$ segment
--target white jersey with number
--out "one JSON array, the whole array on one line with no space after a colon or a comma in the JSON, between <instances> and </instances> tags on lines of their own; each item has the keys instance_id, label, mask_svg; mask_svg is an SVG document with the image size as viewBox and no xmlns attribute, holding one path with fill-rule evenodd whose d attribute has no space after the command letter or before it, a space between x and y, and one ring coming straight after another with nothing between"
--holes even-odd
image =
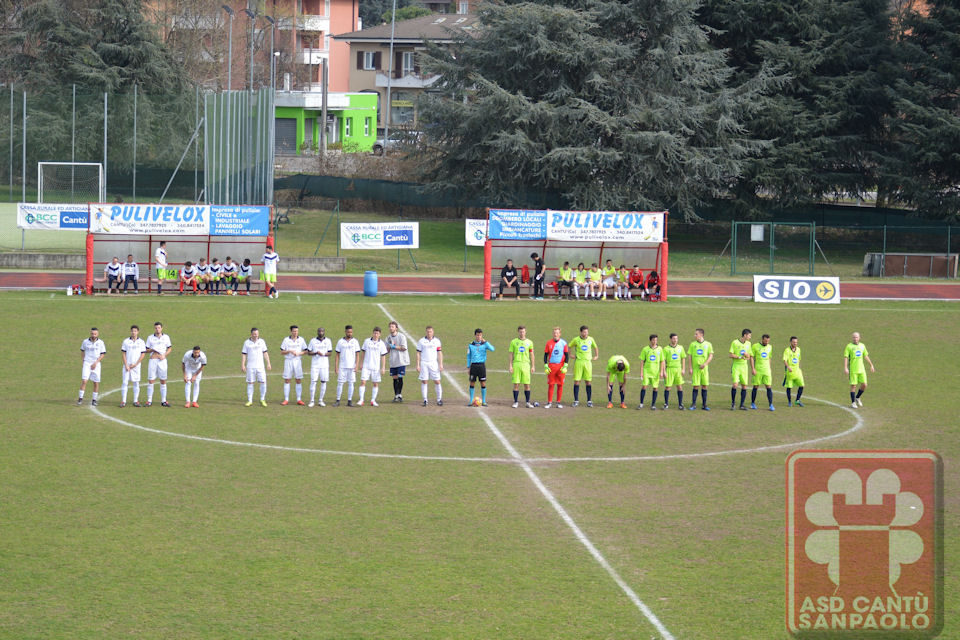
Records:
<instances>
[{"instance_id":1,"label":"white jersey with number","mask_svg":"<svg viewBox=\"0 0 960 640\"><path fill-rule=\"evenodd\" d=\"M185 373L190 376L192 376L200 372L207 363L207 357L203 351L199 351L199 356L195 358L193 355L193 350L191 349L184 354L182 361L185 366Z\"/></svg>"},{"instance_id":2,"label":"white jersey with number","mask_svg":"<svg viewBox=\"0 0 960 640\"><path fill-rule=\"evenodd\" d=\"M124 354L124 360L127 365L134 365L146 350L146 346L144 340L140 338L133 339L128 337L124 339L121 346L121 350ZM139 370L140 365L138 363L136 367Z\"/></svg>"},{"instance_id":3,"label":"white jersey with number","mask_svg":"<svg viewBox=\"0 0 960 640\"><path fill-rule=\"evenodd\" d=\"M166 380L168 375L168 359L152 357L156 354L164 355L173 346L170 337L166 334L157 335L152 333L146 341L146 347L149 352L148 371L148 381L157 379Z\"/></svg>"},{"instance_id":4,"label":"white jersey with number","mask_svg":"<svg viewBox=\"0 0 960 640\"><path fill-rule=\"evenodd\" d=\"M152 353L148 354L152 357L154 353L162 355L166 354L168 350L172 348L172 343L170 337L166 334L162 334L158 336L155 334L151 334L146 341L146 349Z\"/></svg>"},{"instance_id":5,"label":"white jersey with number","mask_svg":"<svg viewBox=\"0 0 960 640\"><path fill-rule=\"evenodd\" d=\"M99 359L101 355L106 353L106 349L105 344L102 339L90 340L90 338L83 340L80 348L83 353L83 363L92 365L94 363Z\"/></svg>"},{"instance_id":6,"label":"white jersey with number","mask_svg":"<svg viewBox=\"0 0 960 640\"><path fill-rule=\"evenodd\" d=\"M435 335L431 340L424 337L417 341L416 348L420 354L420 360L421 364L436 364L438 361L438 354L441 350L441 341Z\"/></svg>"},{"instance_id":7,"label":"white jersey with number","mask_svg":"<svg viewBox=\"0 0 960 640\"><path fill-rule=\"evenodd\" d=\"M167 254L164 248L158 248L155 253L155 262L157 268L167 268Z\"/></svg>"},{"instance_id":8,"label":"white jersey with number","mask_svg":"<svg viewBox=\"0 0 960 640\"><path fill-rule=\"evenodd\" d=\"M279 262L279 255L275 252L269 252L264 254L262 258L263 264L263 269L265 274L270 274L277 275L277 266Z\"/></svg>"},{"instance_id":9,"label":"white jersey with number","mask_svg":"<svg viewBox=\"0 0 960 640\"><path fill-rule=\"evenodd\" d=\"M266 343L261 337L254 341L248 338L243 344L242 353L247 355L246 365L248 370L264 370L264 355L268 350Z\"/></svg>"},{"instance_id":10,"label":"white jersey with number","mask_svg":"<svg viewBox=\"0 0 960 640\"><path fill-rule=\"evenodd\" d=\"M307 347L305 340L299 336L296 339L288 337L284 338L281 344L281 351L290 351L301 352L306 351ZM298 359L301 357L293 353L285 353L285 360L291 360Z\"/></svg>"},{"instance_id":11,"label":"white jersey with number","mask_svg":"<svg viewBox=\"0 0 960 640\"><path fill-rule=\"evenodd\" d=\"M374 340L368 337L364 342L361 349L364 353L364 360L362 366L363 369L374 370L380 370L381 356L388 354L387 345L381 340Z\"/></svg>"},{"instance_id":12,"label":"white jersey with number","mask_svg":"<svg viewBox=\"0 0 960 640\"><path fill-rule=\"evenodd\" d=\"M357 352L360 352L360 345L356 338L342 338L337 341L336 352L340 354L339 365L340 369L355 369Z\"/></svg>"}]
</instances>

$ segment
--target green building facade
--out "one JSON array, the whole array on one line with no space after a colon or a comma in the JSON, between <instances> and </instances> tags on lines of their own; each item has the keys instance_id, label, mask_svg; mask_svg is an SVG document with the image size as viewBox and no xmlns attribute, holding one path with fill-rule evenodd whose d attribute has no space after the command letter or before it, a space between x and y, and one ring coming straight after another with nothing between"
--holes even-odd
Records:
<instances>
[{"instance_id":1,"label":"green building facade","mask_svg":"<svg viewBox=\"0 0 960 640\"><path fill-rule=\"evenodd\" d=\"M371 152L376 138L378 94L370 92L353 93L329 93L327 107L327 149L348 152ZM320 146L320 131L322 111L322 98L320 92L288 92L278 91L275 97L275 149L277 154L302 154L318 150Z\"/></svg>"}]
</instances>

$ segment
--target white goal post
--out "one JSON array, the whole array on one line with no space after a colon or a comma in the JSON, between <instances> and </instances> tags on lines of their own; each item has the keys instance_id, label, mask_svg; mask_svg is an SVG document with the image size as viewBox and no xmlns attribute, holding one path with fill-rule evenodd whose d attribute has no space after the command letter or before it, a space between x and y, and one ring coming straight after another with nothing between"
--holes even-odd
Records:
<instances>
[{"instance_id":1,"label":"white goal post","mask_svg":"<svg viewBox=\"0 0 960 640\"><path fill-rule=\"evenodd\" d=\"M74 203L106 202L106 187L102 163L80 162L38 162L37 203L49 202L69 204Z\"/></svg>"}]
</instances>

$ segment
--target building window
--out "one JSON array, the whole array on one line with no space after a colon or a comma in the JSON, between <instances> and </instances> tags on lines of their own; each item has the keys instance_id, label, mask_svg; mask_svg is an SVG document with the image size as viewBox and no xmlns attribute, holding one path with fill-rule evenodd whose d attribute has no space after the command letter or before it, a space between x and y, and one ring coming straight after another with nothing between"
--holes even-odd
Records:
<instances>
[{"instance_id":1,"label":"building window","mask_svg":"<svg viewBox=\"0 0 960 640\"><path fill-rule=\"evenodd\" d=\"M412 125L414 121L414 95L409 92L404 92L398 91L391 94L390 125Z\"/></svg>"},{"instance_id":2,"label":"building window","mask_svg":"<svg viewBox=\"0 0 960 640\"><path fill-rule=\"evenodd\" d=\"M415 68L414 59L414 52L410 51L411 52L403 52L402 57L402 64L401 68L403 76L408 75L414 73Z\"/></svg>"},{"instance_id":3,"label":"building window","mask_svg":"<svg viewBox=\"0 0 960 640\"><path fill-rule=\"evenodd\" d=\"M365 117L364 122L364 137L370 137L372 117Z\"/></svg>"},{"instance_id":4,"label":"building window","mask_svg":"<svg viewBox=\"0 0 960 640\"><path fill-rule=\"evenodd\" d=\"M469 2L466 0L460 0L458 7L458 14L467 14L469 11Z\"/></svg>"},{"instance_id":5,"label":"building window","mask_svg":"<svg viewBox=\"0 0 960 640\"><path fill-rule=\"evenodd\" d=\"M369 52L364 52L363 66L364 70L376 70L375 61L375 57L376 53L368 51Z\"/></svg>"},{"instance_id":6,"label":"building window","mask_svg":"<svg viewBox=\"0 0 960 640\"><path fill-rule=\"evenodd\" d=\"M344 118L344 138L348 138L352 136L352 118Z\"/></svg>"}]
</instances>

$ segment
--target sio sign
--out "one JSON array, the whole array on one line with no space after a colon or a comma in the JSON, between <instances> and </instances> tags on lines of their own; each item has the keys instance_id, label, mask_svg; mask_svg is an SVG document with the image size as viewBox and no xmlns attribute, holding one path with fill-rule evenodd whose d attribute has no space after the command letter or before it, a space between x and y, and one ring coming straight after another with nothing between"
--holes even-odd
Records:
<instances>
[{"instance_id":1,"label":"sio sign","mask_svg":"<svg viewBox=\"0 0 960 640\"><path fill-rule=\"evenodd\" d=\"M753 297L755 302L832 304L840 304L840 285L839 278L833 277L823 277L819 278L796 276L754 275L754 293Z\"/></svg>"},{"instance_id":2,"label":"sio sign","mask_svg":"<svg viewBox=\"0 0 960 640\"><path fill-rule=\"evenodd\" d=\"M664 238L665 212L562 211L548 210L519 210L491 209L489 213L489 237L493 239L542 240L641 243L661 243Z\"/></svg>"},{"instance_id":3,"label":"sio sign","mask_svg":"<svg viewBox=\"0 0 960 640\"><path fill-rule=\"evenodd\" d=\"M414 249L419 248L419 222L398 222L396 223L341 223L341 249L365 249L369 250L386 249Z\"/></svg>"}]
</instances>

